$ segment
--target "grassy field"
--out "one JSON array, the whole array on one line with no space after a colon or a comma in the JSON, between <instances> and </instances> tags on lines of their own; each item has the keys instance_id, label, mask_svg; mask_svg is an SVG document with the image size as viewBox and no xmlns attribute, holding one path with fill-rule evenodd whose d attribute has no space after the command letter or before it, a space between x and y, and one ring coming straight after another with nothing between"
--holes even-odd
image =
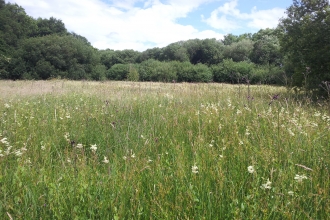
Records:
<instances>
[{"instance_id":1,"label":"grassy field","mask_svg":"<svg viewBox=\"0 0 330 220\"><path fill-rule=\"evenodd\" d=\"M139 83L125 82L21 81L0 81L0 219L237 219L330 219L330 119L329 106L324 102L299 101L283 87L215 84Z\"/></svg>"}]
</instances>

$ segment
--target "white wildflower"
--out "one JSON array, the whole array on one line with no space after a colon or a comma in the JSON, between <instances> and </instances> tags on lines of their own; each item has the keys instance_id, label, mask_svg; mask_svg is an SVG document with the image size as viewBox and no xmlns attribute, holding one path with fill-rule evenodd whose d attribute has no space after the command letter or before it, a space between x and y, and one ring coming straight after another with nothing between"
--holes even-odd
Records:
<instances>
[{"instance_id":1,"label":"white wildflower","mask_svg":"<svg viewBox=\"0 0 330 220\"><path fill-rule=\"evenodd\" d=\"M71 159L69 158L67 158L67 162L70 163L71 163Z\"/></svg>"},{"instance_id":2,"label":"white wildflower","mask_svg":"<svg viewBox=\"0 0 330 220\"><path fill-rule=\"evenodd\" d=\"M249 128L246 128L245 135L248 136L250 135Z\"/></svg>"},{"instance_id":3,"label":"white wildflower","mask_svg":"<svg viewBox=\"0 0 330 220\"><path fill-rule=\"evenodd\" d=\"M70 141L70 135L67 131L64 135L64 137L69 143Z\"/></svg>"},{"instance_id":4,"label":"white wildflower","mask_svg":"<svg viewBox=\"0 0 330 220\"><path fill-rule=\"evenodd\" d=\"M14 154L18 157L20 157L23 153L19 150L15 151Z\"/></svg>"},{"instance_id":5,"label":"white wildflower","mask_svg":"<svg viewBox=\"0 0 330 220\"><path fill-rule=\"evenodd\" d=\"M42 145L41 148L41 150L45 150L45 146Z\"/></svg>"},{"instance_id":6,"label":"white wildflower","mask_svg":"<svg viewBox=\"0 0 330 220\"><path fill-rule=\"evenodd\" d=\"M0 142L6 145L7 146L9 146L9 141L8 143L7 138L4 138L0 140Z\"/></svg>"},{"instance_id":7,"label":"white wildflower","mask_svg":"<svg viewBox=\"0 0 330 220\"><path fill-rule=\"evenodd\" d=\"M8 147L5 152L6 155L9 155L10 153L10 149L11 151L12 146L8 146Z\"/></svg>"},{"instance_id":8,"label":"white wildflower","mask_svg":"<svg viewBox=\"0 0 330 220\"><path fill-rule=\"evenodd\" d=\"M91 145L90 149L91 149L93 153L95 153L97 149L97 145L95 144L93 145Z\"/></svg>"},{"instance_id":9,"label":"white wildflower","mask_svg":"<svg viewBox=\"0 0 330 220\"><path fill-rule=\"evenodd\" d=\"M197 174L199 172L198 169L197 165L195 164L194 164L191 169L192 169L192 173Z\"/></svg>"},{"instance_id":10,"label":"white wildflower","mask_svg":"<svg viewBox=\"0 0 330 220\"><path fill-rule=\"evenodd\" d=\"M248 166L248 172L252 174L253 172L254 174L255 170L253 166Z\"/></svg>"},{"instance_id":11,"label":"white wildflower","mask_svg":"<svg viewBox=\"0 0 330 220\"><path fill-rule=\"evenodd\" d=\"M307 176L305 175L300 175L296 174L294 178L297 182L301 182L304 180L302 179L307 179Z\"/></svg>"},{"instance_id":12,"label":"white wildflower","mask_svg":"<svg viewBox=\"0 0 330 220\"><path fill-rule=\"evenodd\" d=\"M107 164L108 162L109 164L109 161L106 156L104 156L104 160L102 162Z\"/></svg>"},{"instance_id":13,"label":"white wildflower","mask_svg":"<svg viewBox=\"0 0 330 220\"><path fill-rule=\"evenodd\" d=\"M289 127L288 130L288 131L291 136L295 136L295 135Z\"/></svg>"},{"instance_id":14,"label":"white wildflower","mask_svg":"<svg viewBox=\"0 0 330 220\"><path fill-rule=\"evenodd\" d=\"M269 179L268 179L266 183L264 184L262 184L261 188L264 189L271 189L271 183Z\"/></svg>"},{"instance_id":15,"label":"white wildflower","mask_svg":"<svg viewBox=\"0 0 330 220\"><path fill-rule=\"evenodd\" d=\"M79 144L77 144L76 148L81 149L83 148L83 146L80 142Z\"/></svg>"},{"instance_id":16,"label":"white wildflower","mask_svg":"<svg viewBox=\"0 0 330 220\"><path fill-rule=\"evenodd\" d=\"M311 123L311 127L315 128L313 127L318 127L318 124L314 122Z\"/></svg>"},{"instance_id":17,"label":"white wildflower","mask_svg":"<svg viewBox=\"0 0 330 220\"><path fill-rule=\"evenodd\" d=\"M239 143L239 145L243 145L244 144L243 141L240 140Z\"/></svg>"},{"instance_id":18,"label":"white wildflower","mask_svg":"<svg viewBox=\"0 0 330 220\"><path fill-rule=\"evenodd\" d=\"M315 112L314 116L317 117L318 117L322 114L318 111L316 112Z\"/></svg>"},{"instance_id":19,"label":"white wildflower","mask_svg":"<svg viewBox=\"0 0 330 220\"><path fill-rule=\"evenodd\" d=\"M288 191L288 194L291 196L295 195L294 194L294 192L292 191Z\"/></svg>"},{"instance_id":20,"label":"white wildflower","mask_svg":"<svg viewBox=\"0 0 330 220\"><path fill-rule=\"evenodd\" d=\"M122 159L127 160L127 157L125 156L122 157L124 158Z\"/></svg>"},{"instance_id":21,"label":"white wildflower","mask_svg":"<svg viewBox=\"0 0 330 220\"><path fill-rule=\"evenodd\" d=\"M5 108L10 108L10 105L7 103L4 104Z\"/></svg>"}]
</instances>

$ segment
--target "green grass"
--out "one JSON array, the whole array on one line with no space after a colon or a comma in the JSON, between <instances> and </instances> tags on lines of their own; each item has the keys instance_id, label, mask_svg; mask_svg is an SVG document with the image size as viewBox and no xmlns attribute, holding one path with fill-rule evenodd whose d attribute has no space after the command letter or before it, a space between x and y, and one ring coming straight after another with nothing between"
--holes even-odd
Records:
<instances>
[{"instance_id":1,"label":"green grass","mask_svg":"<svg viewBox=\"0 0 330 220\"><path fill-rule=\"evenodd\" d=\"M214 84L174 84L118 82L28 81L0 81L0 93L0 219L236 219L328 219L330 214L330 174L329 170L330 156L330 125L329 108L326 102L314 103L306 99L301 101L281 87ZM248 172L248 166L253 166L254 172ZM91 149L92 145L98 146L96 152ZM278 99L271 100L278 93ZM298 180L299 176L306 177Z\"/></svg>"}]
</instances>

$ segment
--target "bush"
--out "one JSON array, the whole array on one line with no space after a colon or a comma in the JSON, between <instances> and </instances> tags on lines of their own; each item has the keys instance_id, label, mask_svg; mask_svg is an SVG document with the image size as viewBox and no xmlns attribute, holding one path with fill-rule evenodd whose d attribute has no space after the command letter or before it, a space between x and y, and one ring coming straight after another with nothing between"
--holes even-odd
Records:
<instances>
[{"instance_id":1,"label":"bush","mask_svg":"<svg viewBox=\"0 0 330 220\"><path fill-rule=\"evenodd\" d=\"M129 72L129 64L114 64L107 72L107 79L114 80L122 81L126 79L127 75Z\"/></svg>"}]
</instances>

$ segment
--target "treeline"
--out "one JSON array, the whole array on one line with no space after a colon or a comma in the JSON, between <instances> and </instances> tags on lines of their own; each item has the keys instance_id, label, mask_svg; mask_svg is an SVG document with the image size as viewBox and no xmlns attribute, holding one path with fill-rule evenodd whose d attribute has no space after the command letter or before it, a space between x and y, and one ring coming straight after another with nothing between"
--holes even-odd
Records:
<instances>
[{"instance_id":1,"label":"treeline","mask_svg":"<svg viewBox=\"0 0 330 220\"><path fill-rule=\"evenodd\" d=\"M309 86L315 88L315 83L329 80L330 66L329 55L329 4L327 0L317 2L309 0L294 0L292 5L287 11L288 17L281 20L278 28L261 30L254 34L245 34L237 36L230 34L226 35L223 40L209 39L195 39L173 43L163 48L154 48L141 52L130 50L100 50L93 48L86 38L75 33L68 32L62 21L52 17L48 19L35 19L27 15L22 7L0 0L0 79L47 79L54 78L102 80L115 80L181 82L217 82L240 83L245 82L307 86L308 82L312 82Z\"/></svg>"}]
</instances>

